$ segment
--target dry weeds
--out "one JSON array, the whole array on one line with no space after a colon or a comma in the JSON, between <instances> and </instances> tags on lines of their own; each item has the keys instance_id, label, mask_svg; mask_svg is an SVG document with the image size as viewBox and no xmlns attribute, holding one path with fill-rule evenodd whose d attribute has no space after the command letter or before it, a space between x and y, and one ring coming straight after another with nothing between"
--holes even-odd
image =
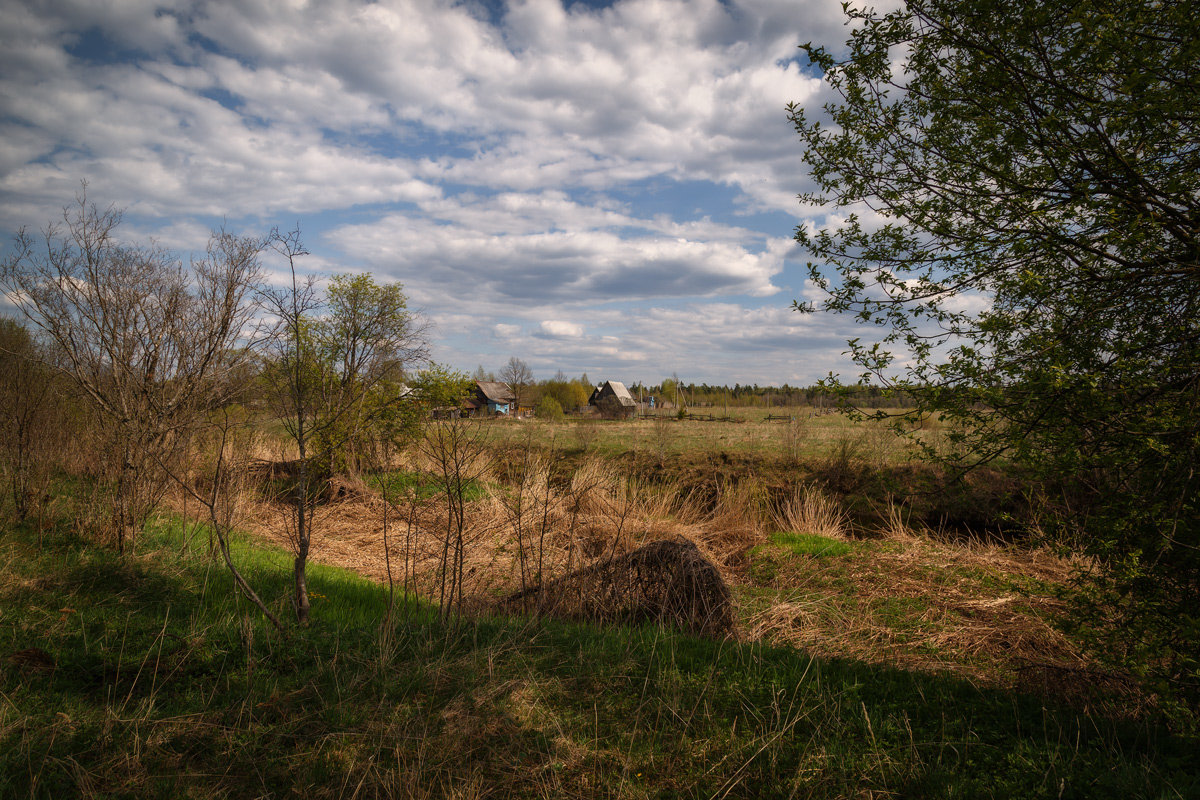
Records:
<instances>
[{"instance_id":1,"label":"dry weeds","mask_svg":"<svg viewBox=\"0 0 1200 800\"><path fill-rule=\"evenodd\" d=\"M846 539L848 527L848 517L837 500L816 487L798 487L790 497L778 503L772 512L772 519L777 529L794 532L814 534L834 539Z\"/></svg>"},{"instance_id":2,"label":"dry weeds","mask_svg":"<svg viewBox=\"0 0 1200 800\"><path fill-rule=\"evenodd\" d=\"M1104 703L1112 713L1137 713L1145 700L1127 678L1104 671L1052 622L1064 607L1054 588L1065 584L1078 564L1046 551L978 541L965 541L927 530L913 530L903 510L893 505L885 515L880 540L857 543L865 552L831 560L806 555L777 559L770 585L780 592L750 615L746 633L750 637L786 644L817 654L927 671L954 673L982 685L1015 687L1088 703Z\"/></svg>"},{"instance_id":3,"label":"dry weeds","mask_svg":"<svg viewBox=\"0 0 1200 800\"><path fill-rule=\"evenodd\" d=\"M524 486L490 486L490 492L469 504L463 589L479 608L535 585L548 584L596 562L621 558L653 542L687 540L748 606L740 613L742 636L798 647L814 654L959 674L987 684L1061 683L1076 675L1096 680L1094 665L1049 621L1060 608L1052 587L1064 583L1074 565L1049 553L985 543L957 541L928 530L914 530L900 506L886 508L877 540L864 544L851 539L845 514L835 498L814 488L801 488L784 501L770 505L753 479L725 482L709 512L683 486L647 486L599 459L584 462L566 483L552 481L545 465L531 462ZM312 558L387 582L389 558L384 554L384 499L359 483L358 490L322 506L315 527ZM387 507L389 554L395 586L435 599L438 559L446 526L446 508L437 499L420 503L411 494ZM763 534L768 523L775 529L817 534L868 548L834 560L774 551ZM287 546L286 506L261 499L249 505L248 527L259 536ZM759 545L775 559L775 574L765 585L753 575L751 550ZM515 514L513 492L529 493Z\"/></svg>"}]
</instances>

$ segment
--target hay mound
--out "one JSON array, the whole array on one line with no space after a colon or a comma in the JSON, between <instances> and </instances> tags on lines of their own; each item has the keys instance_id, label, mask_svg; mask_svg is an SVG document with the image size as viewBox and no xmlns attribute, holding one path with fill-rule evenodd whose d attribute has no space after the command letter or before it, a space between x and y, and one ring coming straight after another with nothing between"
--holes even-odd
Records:
<instances>
[{"instance_id":1,"label":"hay mound","mask_svg":"<svg viewBox=\"0 0 1200 800\"><path fill-rule=\"evenodd\" d=\"M718 569L702 555L694 543L682 538L650 543L625 554L600 561L545 584L514 593L498 602L498 607L505 611L534 611L560 617L607 622L632 622L653 621L674 625L695 634L720 637L731 634L734 626L732 596Z\"/></svg>"},{"instance_id":2,"label":"hay mound","mask_svg":"<svg viewBox=\"0 0 1200 800\"><path fill-rule=\"evenodd\" d=\"M352 500L362 500L373 496L372 491L362 479L356 476L338 474L331 477L322 485L319 498L323 502L342 502Z\"/></svg>"},{"instance_id":3,"label":"hay mound","mask_svg":"<svg viewBox=\"0 0 1200 800\"><path fill-rule=\"evenodd\" d=\"M294 503L297 497L301 464L299 460L270 461L261 459L249 464L248 471L264 488L264 493L275 502ZM328 477L321 476L318 466L314 464L309 467L310 490L318 503L329 503L368 499L375 494L359 476L341 473Z\"/></svg>"}]
</instances>

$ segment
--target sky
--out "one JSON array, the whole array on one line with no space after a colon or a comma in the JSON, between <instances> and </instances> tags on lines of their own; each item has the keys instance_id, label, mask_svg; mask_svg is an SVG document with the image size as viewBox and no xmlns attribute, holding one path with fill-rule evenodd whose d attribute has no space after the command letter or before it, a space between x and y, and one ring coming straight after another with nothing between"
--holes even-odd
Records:
<instances>
[{"instance_id":1,"label":"sky","mask_svg":"<svg viewBox=\"0 0 1200 800\"><path fill-rule=\"evenodd\" d=\"M675 0L456 2L429 0L215 0L43 0L8 3L0 21L0 232L7 242L21 226L36 230L57 219L86 181L88 200L125 209L121 238L156 242L184 254L201 250L214 227L251 235L298 227L309 254L298 266L319 275L368 271L380 281L401 282L411 305L431 321L433 359L464 371L500 369L513 355L527 362L539 380L556 374L654 384L675 373L685 382L808 385L829 373L856 374L845 353L847 339L861 334L847 318L791 311L792 301L818 298L793 237L797 225L825 223L825 209L801 206L797 195L812 188L785 106L792 101L814 111L832 97L798 49L807 40L837 46L847 38L840 0Z\"/></svg>"}]
</instances>

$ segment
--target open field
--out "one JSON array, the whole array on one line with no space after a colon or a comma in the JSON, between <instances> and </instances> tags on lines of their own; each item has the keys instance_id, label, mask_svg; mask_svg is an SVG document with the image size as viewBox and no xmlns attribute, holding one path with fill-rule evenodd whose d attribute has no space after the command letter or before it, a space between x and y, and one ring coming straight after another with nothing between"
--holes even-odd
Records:
<instances>
[{"instance_id":1,"label":"open field","mask_svg":"<svg viewBox=\"0 0 1200 800\"><path fill-rule=\"evenodd\" d=\"M998 539L995 530L963 528L973 519L987 519L1015 496L994 473L966 483L955 497L929 491L934 476L902 461L894 434L835 415L807 417L809 454L797 457L761 446L789 423L767 422L759 409L744 411L745 423L651 420L548 423L540 420L471 422L486 431L466 493L465 592L475 609L601 558L624 555L648 543L681 538L694 543L718 569L735 596L738 639L798 647L807 653L957 675L990 687L1024 687L1087 703L1102 703L1122 714L1141 714L1149 701L1126 677L1106 674L1054 624L1063 606L1057 594L1077 565L1027 543ZM387 582L437 602L446 523L445 484L428 458L414 448L390 470L367 475L349 494L321 507L312 557ZM288 546L287 508L269 501L248 504L245 527L280 546ZM666 427L677 451L659 456L651 446ZM598 435L580 446L578 429L591 427ZM876 451L860 443L886 441Z\"/></svg>"},{"instance_id":2,"label":"open field","mask_svg":"<svg viewBox=\"0 0 1200 800\"><path fill-rule=\"evenodd\" d=\"M492 474L470 493L466 545L467 593L477 607L524 588L521 559L537 559L546 582L603 556L628 553L650 542L682 538L695 543L720 572L735 596L737 639L795 646L807 653L958 675L988 686L1023 686L1119 707L1122 713L1141 713L1147 700L1126 679L1104 673L1052 623L1062 605L1055 595L1075 565L1048 552L1020 545L950 536L918 526L897 503L881 511L885 518L871 529L853 525L842 499L814 486L796 485L788 495L774 499L755 479L721 483L712 498L681 482L657 483L629 477L601 457L571 466L570 481L556 480L551 456L535 456L518 484ZM388 579L436 602L445 509L432 475L422 489L410 488L418 471L412 466L398 472L411 490L387 506L377 488L387 481L373 477L356 494L325 506L318 518L314 558L386 583ZM246 525L260 536L285 547L288 541L285 508L256 503Z\"/></svg>"},{"instance_id":3,"label":"open field","mask_svg":"<svg viewBox=\"0 0 1200 800\"><path fill-rule=\"evenodd\" d=\"M205 557L202 530L185 540L177 523L167 522L144 536L139 556L125 559L62 534L41 550L27 532L9 529L0 538L0 794L9 797L386 797L806 797L1185 798L1200 791L1192 741L1172 736L1150 719L1115 719L1090 709L939 673L837 658L759 642L701 640L655 627L599 627L515 618L479 618L445 626L417 605L401 603L387 624L387 589L342 570L313 568L314 624L281 638L233 593L228 576ZM287 595L286 554L240 539L235 556L270 602Z\"/></svg>"},{"instance_id":4,"label":"open field","mask_svg":"<svg viewBox=\"0 0 1200 800\"><path fill-rule=\"evenodd\" d=\"M280 634L237 594L181 494L141 538L137 555L125 558L76 536L91 496L75 485L42 543L29 528L5 527L0 543L0 796L253 797L300 793L317 797L1081 797L1191 797L1200 793L1191 722L1168 715L1131 677L1104 669L1061 627L1061 589L1082 565L986 525L1021 494L1010 476L990 471L946 494L934 471L908 463L892 434L829 415L805 418L802 452L782 448L778 436L791 422L767 422L758 409L743 423L685 421L456 423L484 433L450 476L427 441L400 454L385 468L336 480L316 513L310 576L313 623ZM691 542L729 593L729 627L697 638L633 606L544 602L535 590L668 542ZM290 615L290 516L284 474L272 471L239 493L234 560L276 616ZM450 543L462 548L462 603L445 614L446 556ZM286 448L259 434L247 447L248 464L287 457ZM455 528L455 492L465 513Z\"/></svg>"},{"instance_id":5,"label":"open field","mask_svg":"<svg viewBox=\"0 0 1200 800\"><path fill-rule=\"evenodd\" d=\"M530 441L540 447L566 451L589 450L610 458L633 452L640 457L665 459L682 455L713 454L772 456L799 461L821 458L841 448L850 448L857 456L879 463L900 463L911 455L911 447L880 423L851 421L842 415L805 406L773 408L699 408L694 412L718 419L680 419L668 411L657 416L630 420L606 420L593 417L567 418L559 422L539 420L491 420L496 442L519 443ZM928 435L936 435L936 425L931 425Z\"/></svg>"}]
</instances>

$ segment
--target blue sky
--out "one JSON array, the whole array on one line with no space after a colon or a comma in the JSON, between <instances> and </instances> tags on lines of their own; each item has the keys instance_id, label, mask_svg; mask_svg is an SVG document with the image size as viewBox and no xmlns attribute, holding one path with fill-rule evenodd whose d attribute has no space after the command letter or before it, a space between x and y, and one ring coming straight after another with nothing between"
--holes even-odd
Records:
<instances>
[{"instance_id":1,"label":"blue sky","mask_svg":"<svg viewBox=\"0 0 1200 800\"><path fill-rule=\"evenodd\" d=\"M845 319L793 313L790 302L814 296L791 236L797 224L821 224L820 210L802 209L795 197L810 186L784 107L789 100L819 108L828 92L797 58L802 41L840 43L846 36L839 0L623 0L613 3L530 0L508 3L322 0L189 2L48 0L7 5L0 27L0 233L52 222L87 180L90 200L127 208L123 236L154 239L183 253L201 248L214 225L253 234L299 225L311 254L301 266L318 273L370 270L381 280L397 280L433 323L434 358L455 367L497 369L514 355L526 360L539 378L564 373L654 383L675 372L687 382L810 384L830 371L853 373L842 353L854 327Z\"/></svg>"}]
</instances>

